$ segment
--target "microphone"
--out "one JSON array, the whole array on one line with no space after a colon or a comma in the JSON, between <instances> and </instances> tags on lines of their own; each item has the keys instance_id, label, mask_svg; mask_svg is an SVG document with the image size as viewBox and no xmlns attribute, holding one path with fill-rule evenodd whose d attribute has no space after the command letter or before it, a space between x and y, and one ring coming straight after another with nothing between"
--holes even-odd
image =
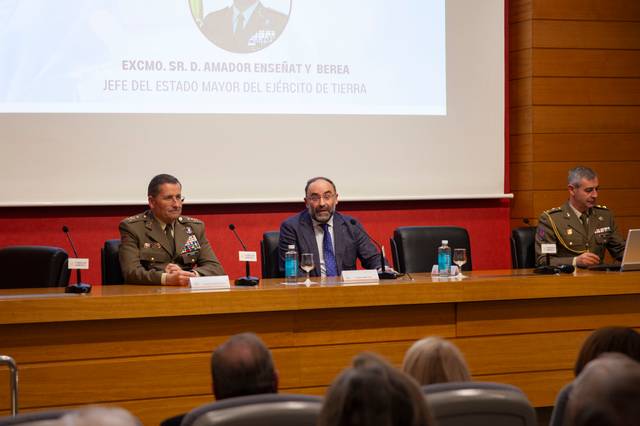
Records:
<instances>
[{"instance_id":1,"label":"microphone","mask_svg":"<svg viewBox=\"0 0 640 426\"><path fill-rule=\"evenodd\" d=\"M250 262L246 260L246 275L235 280L235 286L256 286L259 282L259 278L250 275ZM237 239L240 243L244 251L248 251L247 250L246 246L236 231L236 228L234 224L229 224L229 228L234 234Z\"/></svg>"},{"instance_id":2,"label":"microphone","mask_svg":"<svg viewBox=\"0 0 640 426\"><path fill-rule=\"evenodd\" d=\"M86 283L82 283L81 274L81 270L76 268L76 284L70 285L65 288L65 293L89 293L91 290L91 285ZM72 249L75 257L78 258L78 253L72 240L70 236L69 228L65 225L63 225L62 230L66 235Z\"/></svg>"},{"instance_id":3,"label":"microphone","mask_svg":"<svg viewBox=\"0 0 640 426\"><path fill-rule=\"evenodd\" d=\"M368 238L371 241L376 245L380 253L381 272L378 272L379 279L395 279L399 276L397 273L390 271L386 271L386 265L385 258L384 247L380 245L377 241L370 236L363 227L358 225L355 219L351 218L350 221L351 225L359 228Z\"/></svg>"}]
</instances>

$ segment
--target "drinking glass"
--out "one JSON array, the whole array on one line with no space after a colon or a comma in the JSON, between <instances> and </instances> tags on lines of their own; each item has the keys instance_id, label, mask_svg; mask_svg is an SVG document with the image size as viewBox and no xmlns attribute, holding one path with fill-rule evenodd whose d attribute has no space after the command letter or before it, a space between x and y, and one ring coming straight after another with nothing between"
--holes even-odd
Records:
<instances>
[{"instance_id":1,"label":"drinking glass","mask_svg":"<svg viewBox=\"0 0 640 426\"><path fill-rule=\"evenodd\" d=\"M458 267L460 277L461 275L462 277L462 266L467 263L467 259L466 250L465 248L455 248L453 254L453 261Z\"/></svg>"},{"instance_id":2,"label":"drinking glass","mask_svg":"<svg viewBox=\"0 0 640 426\"><path fill-rule=\"evenodd\" d=\"M307 276L305 281L309 282L310 280L309 275L311 270L313 270L315 266L314 263L313 253L302 253L301 256L300 264L300 268L304 270Z\"/></svg>"}]
</instances>

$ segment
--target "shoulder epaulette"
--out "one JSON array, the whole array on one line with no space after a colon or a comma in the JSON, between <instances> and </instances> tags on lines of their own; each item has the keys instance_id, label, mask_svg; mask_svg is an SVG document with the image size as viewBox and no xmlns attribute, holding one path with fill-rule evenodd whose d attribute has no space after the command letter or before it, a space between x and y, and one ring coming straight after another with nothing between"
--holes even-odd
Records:
<instances>
[{"instance_id":1,"label":"shoulder epaulette","mask_svg":"<svg viewBox=\"0 0 640 426\"><path fill-rule=\"evenodd\" d=\"M594 208L602 209L604 210L608 210L608 207L604 205L595 205Z\"/></svg>"},{"instance_id":2,"label":"shoulder epaulette","mask_svg":"<svg viewBox=\"0 0 640 426\"><path fill-rule=\"evenodd\" d=\"M560 207L556 207L549 209L544 212L548 213L554 213L562 211L562 208Z\"/></svg>"},{"instance_id":3,"label":"shoulder epaulette","mask_svg":"<svg viewBox=\"0 0 640 426\"><path fill-rule=\"evenodd\" d=\"M131 216L125 219L124 218L124 222L131 223L133 223L146 220L149 217L145 214L140 214L132 216Z\"/></svg>"},{"instance_id":4,"label":"shoulder epaulette","mask_svg":"<svg viewBox=\"0 0 640 426\"><path fill-rule=\"evenodd\" d=\"M192 217L184 216L180 216L177 220L181 223L195 223L202 224L203 222L203 221Z\"/></svg>"}]
</instances>

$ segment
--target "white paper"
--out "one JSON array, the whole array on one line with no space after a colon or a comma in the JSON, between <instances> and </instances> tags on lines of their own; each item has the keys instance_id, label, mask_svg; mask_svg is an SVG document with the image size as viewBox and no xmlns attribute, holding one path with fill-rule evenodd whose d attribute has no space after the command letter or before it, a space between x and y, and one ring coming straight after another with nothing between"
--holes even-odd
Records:
<instances>
[{"instance_id":1,"label":"white paper","mask_svg":"<svg viewBox=\"0 0 640 426\"><path fill-rule=\"evenodd\" d=\"M257 253L254 251L239 251L239 260L242 261L256 262L257 260Z\"/></svg>"},{"instance_id":2,"label":"white paper","mask_svg":"<svg viewBox=\"0 0 640 426\"><path fill-rule=\"evenodd\" d=\"M346 283L352 283L356 282L365 283L378 283L379 279L377 271L374 268L369 270L351 270L342 272L342 280Z\"/></svg>"},{"instance_id":3,"label":"white paper","mask_svg":"<svg viewBox=\"0 0 640 426\"><path fill-rule=\"evenodd\" d=\"M221 276L216 276L194 277L190 278L190 283L189 287L193 289L230 289L230 283L228 275Z\"/></svg>"}]
</instances>

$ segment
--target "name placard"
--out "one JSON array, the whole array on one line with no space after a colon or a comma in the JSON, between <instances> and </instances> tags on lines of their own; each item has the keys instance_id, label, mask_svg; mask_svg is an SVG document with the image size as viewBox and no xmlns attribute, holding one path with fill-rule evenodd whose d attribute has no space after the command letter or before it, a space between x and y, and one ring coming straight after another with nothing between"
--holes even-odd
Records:
<instances>
[{"instance_id":1,"label":"name placard","mask_svg":"<svg viewBox=\"0 0 640 426\"><path fill-rule=\"evenodd\" d=\"M221 276L216 276L194 277L190 278L190 283L189 287L192 289L207 289L222 290L226 290L230 289L230 283L228 274Z\"/></svg>"},{"instance_id":2,"label":"name placard","mask_svg":"<svg viewBox=\"0 0 640 426\"><path fill-rule=\"evenodd\" d=\"M257 253L254 251L239 251L239 261L257 262Z\"/></svg>"},{"instance_id":3,"label":"name placard","mask_svg":"<svg viewBox=\"0 0 640 426\"><path fill-rule=\"evenodd\" d=\"M377 271L374 268L369 270L351 270L342 272L342 279L345 284L358 283L364 283L362 284L371 283L379 283L379 279Z\"/></svg>"},{"instance_id":4,"label":"name placard","mask_svg":"<svg viewBox=\"0 0 640 426\"><path fill-rule=\"evenodd\" d=\"M74 269L72 270L81 269L88 270L89 268L89 259L87 258L68 258L68 269Z\"/></svg>"},{"instance_id":5,"label":"name placard","mask_svg":"<svg viewBox=\"0 0 640 426\"><path fill-rule=\"evenodd\" d=\"M557 252L556 244L541 244L541 253L544 254L556 254Z\"/></svg>"}]
</instances>

